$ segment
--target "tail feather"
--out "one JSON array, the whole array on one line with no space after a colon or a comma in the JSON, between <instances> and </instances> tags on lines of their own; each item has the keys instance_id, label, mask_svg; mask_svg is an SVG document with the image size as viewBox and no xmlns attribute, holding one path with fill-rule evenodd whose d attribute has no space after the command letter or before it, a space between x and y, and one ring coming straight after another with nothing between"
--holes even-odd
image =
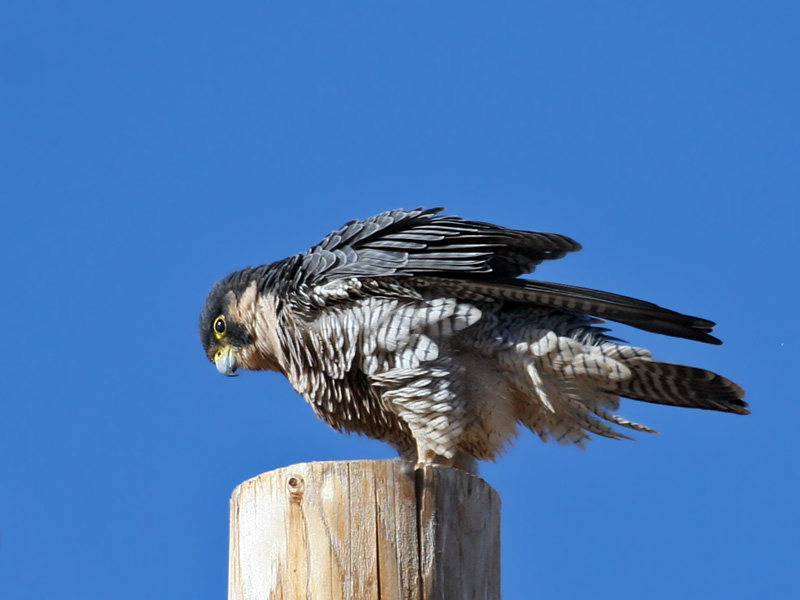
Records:
<instances>
[{"instance_id":1,"label":"tail feather","mask_svg":"<svg viewBox=\"0 0 800 600\"><path fill-rule=\"evenodd\" d=\"M625 364L631 371L631 378L618 382L613 391L621 396L642 401L660 404L743 414L749 414L747 408L748 404L742 399L745 394L743 389L729 379L704 369L647 360L628 360Z\"/></svg>"}]
</instances>

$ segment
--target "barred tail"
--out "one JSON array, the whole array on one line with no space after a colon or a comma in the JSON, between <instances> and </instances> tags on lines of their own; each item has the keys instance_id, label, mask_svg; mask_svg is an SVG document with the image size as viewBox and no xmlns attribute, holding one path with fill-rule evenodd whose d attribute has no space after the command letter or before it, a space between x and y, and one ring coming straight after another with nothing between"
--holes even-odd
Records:
<instances>
[{"instance_id":1,"label":"barred tail","mask_svg":"<svg viewBox=\"0 0 800 600\"><path fill-rule=\"evenodd\" d=\"M648 360L634 360L624 362L631 372L631 378L616 382L614 388L607 391L629 398L652 403L727 412L746 415L748 404L742 399L745 394L742 388L725 377L703 369Z\"/></svg>"}]
</instances>

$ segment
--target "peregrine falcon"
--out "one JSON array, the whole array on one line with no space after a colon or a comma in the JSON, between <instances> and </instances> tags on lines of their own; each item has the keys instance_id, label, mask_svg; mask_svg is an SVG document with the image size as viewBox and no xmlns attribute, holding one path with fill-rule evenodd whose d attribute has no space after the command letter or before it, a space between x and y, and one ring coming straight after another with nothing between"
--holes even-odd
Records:
<instances>
[{"instance_id":1,"label":"peregrine falcon","mask_svg":"<svg viewBox=\"0 0 800 600\"><path fill-rule=\"evenodd\" d=\"M476 460L493 460L523 425L543 439L582 446L591 434L617 439L628 437L613 425L646 433L654 430L616 415L620 397L654 403L748 414L743 390L730 380L707 370L652 360L650 351L612 338L599 324L608 319L647 331L720 345L710 333L714 323L625 296L568 285L518 278L541 263L580 249L580 245L564 235L517 230L439 214L443 208L389 211L368 219L351 221L305 252L276 262L232 273L214 285L201 312L199 332L207 356L222 374L232 376L238 368L282 372L318 416L332 427L389 442L406 459L420 465L437 463L474 471Z\"/></svg>"}]
</instances>

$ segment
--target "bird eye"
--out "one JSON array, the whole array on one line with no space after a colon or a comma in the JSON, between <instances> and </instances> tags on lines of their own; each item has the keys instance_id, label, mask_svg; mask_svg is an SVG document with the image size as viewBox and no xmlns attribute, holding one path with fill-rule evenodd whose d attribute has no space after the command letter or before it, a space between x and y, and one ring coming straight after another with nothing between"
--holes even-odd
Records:
<instances>
[{"instance_id":1,"label":"bird eye","mask_svg":"<svg viewBox=\"0 0 800 600\"><path fill-rule=\"evenodd\" d=\"M219 315L215 320L213 326L215 337L220 340L225 335L227 330L226 319L224 315Z\"/></svg>"}]
</instances>

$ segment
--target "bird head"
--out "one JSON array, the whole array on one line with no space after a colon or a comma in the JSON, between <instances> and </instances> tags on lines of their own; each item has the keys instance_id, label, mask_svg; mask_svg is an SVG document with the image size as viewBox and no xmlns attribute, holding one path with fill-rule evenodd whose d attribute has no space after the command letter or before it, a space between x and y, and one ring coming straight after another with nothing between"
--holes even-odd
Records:
<instances>
[{"instance_id":1,"label":"bird head","mask_svg":"<svg viewBox=\"0 0 800 600\"><path fill-rule=\"evenodd\" d=\"M276 332L276 306L274 294L259 292L259 283L263 278L263 269L246 269L232 274L216 283L209 293L200 315L199 333L206 355L216 366L219 372L227 376L234 376L237 369L267 370L280 370L280 347Z\"/></svg>"},{"instance_id":2,"label":"bird head","mask_svg":"<svg viewBox=\"0 0 800 600\"><path fill-rule=\"evenodd\" d=\"M248 330L248 323L238 322L242 315L238 305L241 298L229 277L218 282L211 290L200 314L199 333L206 355L216 366L219 372L227 376L235 376L237 368L247 366L242 364L243 350L253 344L253 336Z\"/></svg>"}]
</instances>

